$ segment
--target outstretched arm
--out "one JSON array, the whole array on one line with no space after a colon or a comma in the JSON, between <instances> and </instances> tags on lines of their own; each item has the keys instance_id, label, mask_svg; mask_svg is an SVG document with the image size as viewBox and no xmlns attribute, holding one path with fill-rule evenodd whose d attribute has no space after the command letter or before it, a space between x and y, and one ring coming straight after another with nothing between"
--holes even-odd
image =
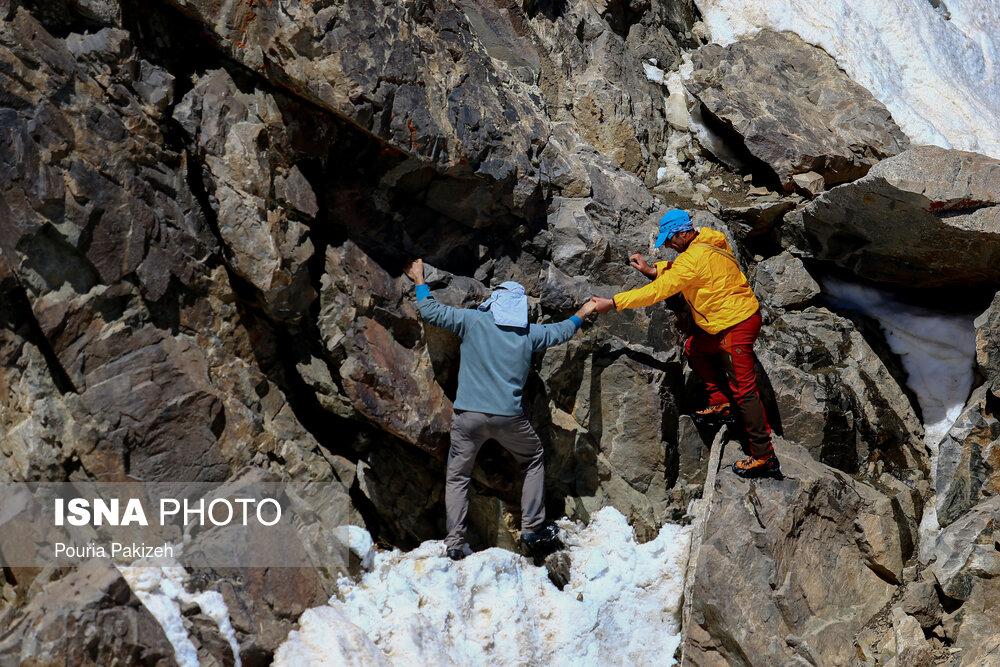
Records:
<instances>
[{"instance_id":1,"label":"outstretched arm","mask_svg":"<svg viewBox=\"0 0 1000 667\"><path fill-rule=\"evenodd\" d=\"M589 300L581 306L570 318L558 323L541 325L531 324L529 328L529 338L532 344L533 351L539 351L551 346L560 344L569 340L582 326L583 320L594 312L594 304Z\"/></svg>"},{"instance_id":2,"label":"outstretched arm","mask_svg":"<svg viewBox=\"0 0 1000 667\"><path fill-rule=\"evenodd\" d=\"M404 273L414 282L418 305L422 318L426 321L437 326L447 329L461 338L465 337L468 311L437 303L430 294L430 288L426 284L424 274L424 264L422 259L417 259L404 266Z\"/></svg>"}]
</instances>

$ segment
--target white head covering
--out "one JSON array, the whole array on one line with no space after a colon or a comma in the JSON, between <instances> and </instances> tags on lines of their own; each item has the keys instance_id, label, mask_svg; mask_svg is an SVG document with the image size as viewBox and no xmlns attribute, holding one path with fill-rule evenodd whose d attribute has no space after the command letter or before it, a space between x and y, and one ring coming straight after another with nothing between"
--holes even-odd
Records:
<instances>
[{"instance_id":1,"label":"white head covering","mask_svg":"<svg viewBox=\"0 0 1000 667\"><path fill-rule=\"evenodd\" d=\"M523 328L528 326L528 305L524 286L514 281L507 281L498 286L487 300L478 306L479 310L484 311L489 310L493 316L495 323L499 326L509 326Z\"/></svg>"}]
</instances>

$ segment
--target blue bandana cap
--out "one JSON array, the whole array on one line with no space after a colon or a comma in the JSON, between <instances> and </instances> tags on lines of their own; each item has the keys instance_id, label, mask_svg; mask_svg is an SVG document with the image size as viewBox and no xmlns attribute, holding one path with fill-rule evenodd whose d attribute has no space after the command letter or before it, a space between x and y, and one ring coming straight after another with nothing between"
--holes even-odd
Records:
<instances>
[{"instance_id":1,"label":"blue bandana cap","mask_svg":"<svg viewBox=\"0 0 1000 667\"><path fill-rule=\"evenodd\" d=\"M487 300L478 306L479 311L490 311L497 325L524 328L528 326L528 304L524 286L514 281L507 281L498 286Z\"/></svg>"},{"instance_id":2,"label":"blue bandana cap","mask_svg":"<svg viewBox=\"0 0 1000 667\"><path fill-rule=\"evenodd\" d=\"M693 231L693 226L689 214L680 209L672 209L665 214L660 220L659 225L659 233L654 247L659 248L676 234L685 231Z\"/></svg>"}]
</instances>

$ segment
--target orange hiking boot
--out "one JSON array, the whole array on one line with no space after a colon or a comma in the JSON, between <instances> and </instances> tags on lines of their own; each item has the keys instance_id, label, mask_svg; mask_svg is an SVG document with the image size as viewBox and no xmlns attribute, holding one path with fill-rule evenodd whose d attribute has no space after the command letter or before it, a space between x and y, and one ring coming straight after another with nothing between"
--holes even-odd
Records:
<instances>
[{"instance_id":1,"label":"orange hiking boot","mask_svg":"<svg viewBox=\"0 0 1000 667\"><path fill-rule=\"evenodd\" d=\"M765 457L757 458L752 457L734 462L732 468L735 474L743 478L754 478L766 476L775 476L780 475L780 463L774 454L770 454Z\"/></svg>"},{"instance_id":2,"label":"orange hiking boot","mask_svg":"<svg viewBox=\"0 0 1000 667\"><path fill-rule=\"evenodd\" d=\"M719 427L725 423L730 423L732 420L732 414L730 408L730 403L725 403L715 404L694 412L693 419L696 425L707 427Z\"/></svg>"},{"instance_id":3,"label":"orange hiking boot","mask_svg":"<svg viewBox=\"0 0 1000 667\"><path fill-rule=\"evenodd\" d=\"M726 402L709 406L701 410L696 411L695 415L706 417L728 417L730 414L730 403Z\"/></svg>"}]
</instances>

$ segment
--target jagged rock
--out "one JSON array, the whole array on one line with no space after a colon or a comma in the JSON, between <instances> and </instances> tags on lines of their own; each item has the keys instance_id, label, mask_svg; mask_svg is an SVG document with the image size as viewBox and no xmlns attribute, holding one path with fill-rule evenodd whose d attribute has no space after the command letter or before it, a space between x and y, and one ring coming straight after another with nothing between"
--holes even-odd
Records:
<instances>
[{"instance_id":1,"label":"jagged rock","mask_svg":"<svg viewBox=\"0 0 1000 667\"><path fill-rule=\"evenodd\" d=\"M599 370L599 378L595 382L600 402L599 412L590 416L589 427L609 464L626 483L661 508L666 499L663 495L667 487L666 479L668 463L665 445L668 438L666 424L676 418L676 406L668 389L669 375L662 370L624 356Z\"/></svg>"},{"instance_id":2,"label":"jagged rock","mask_svg":"<svg viewBox=\"0 0 1000 667\"><path fill-rule=\"evenodd\" d=\"M232 667L235 663L232 647L219 631L217 623L206 615L201 613L197 604L193 602L193 608L182 609L184 625L198 653L199 667Z\"/></svg>"},{"instance_id":3,"label":"jagged rock","mask_svg":"<svg viewBox=\"0 0 1000 667\"><path fill-rule=\"evenodd\" d=\"M866 469L877 475L887 465L904 475L920 478L927 475L929 456L922 443L923 429L906 396L886 367L851 322L823 308L809 307L804 310L784 313L763 327L757 351L769 386L764 393L773 394L778 413L774 427L779 428L786 438L807 448L819 460L847 471Z\"/></svg>"},{"instance_id":4,"label":"jagged rock","mask_svg":"<svg viewBox=\"0 0 1000 667\"><path fill-rule=\"evenodd\" d=\"M687 415L681 415L678 420L677 438L678 446L678 453L677 470L679 479L694 487L703 487L708 470L710 443L704 442L691 417Z\"/></svg>"},{"instance_id":5,"label":"jagged rock","mask_svg":"<svg viewBox=\"0 0 1000 667\"><path fill-rule=\"evenodd\" d=\"M128 584L119 572L109 561L94 559L45 586L16 616L6 622L4 635L0 642L0 664L32 667L59 664L88 665L140 664L164 667L177 664L173 648L160 625L129 588Z\"/></svg>"},{"instance_id":6,"label":"jagged rock","mask_svg":"<svg viewBox=\"0 0 1000 667\"><path fill-rule=\"evenodd\" d=\"M343 247L327 249L326 272L322 280L319 328L328 351L335 357L346 356L338 372L343 394L355 412L373 421L400 438L418 446L440 459L445 457L450 430L451 402L435 379L434 362L424 352L427 348L412 349L421 339L420 322L414 303L404 296L404 283L409 286L407 278L394 279L355 244L348 242ZM443 356L458 358L446 348ZM422 325L425 330L436 329L431 325Z\"/></svg>"},{"instance_id":7,"label":"jagged rock","mask_svg":"<svg viewBox=\"0 0 1000 667\"><path fill-rule=\"evenodd\" d=\"M1000 398L1000 293L998 293L988 309L973 321L976 328L976 357L979 368L990 385L994 395Z\"/></svg>"},{"instance_id":8,"label":"jagged rock","mask_svg":"<svg viewBox=\"0 0 1000 667\"><path fill-rule=\"evenodd\" d=\"M51 37L28 13L22 10L2 26L5 39L0 58L4 63L3 86L17 103L1 112L11 137L0 150L0 161L7 165L0 186L4 191L2 210L7 229L2 246L8 263L15 266L33 293L58 290L66 284L82 294L99 282L113 283L128 275L137 276L146 296L154 302L162 298L172 278L187 286L204 276L203 263L216 244L181 171L174 168L180 156L162 147L164 141L155 118L145 113L138 94L109 79L106 90L99 77L128 68L129 42L115 31L107 33L106 46L96 47L112 64L95 63L92 77L86 61L78 64L64 42ZM71 95L60 93L60 81L75 80ZM44 130L33 137L30 127L42 122ZM36 54L46 54L41 63Z\"/></svg>"},{"instance_id":9,"label":"jagged rock","mask_svg":"<svg viewBox=\"0 0 1000 667\"><path fill-rule=\"evenodd\" d=\"M323 604L329 597L330 591L325 590L319 570L305 568L251 568L233 569L217 568L210 571L195 570L194 574L210 588L220 593L224 599L239 646L241 662L248 667L270 665L276 648L287 638L296 620L306 609ZM280 544L270 548L280 548Z\"/></svg>"},{"instance_id":10,"label":"jagged rock","mask_svg":"<svg viewBox=\"0 0 1000 667\"><path fill-rule=\"evenodd\" d=\"M118 25L121 23L122 9L118 0L80 0L74 4L74 8L88 18L95 21L111 25Z\"/></svg>"},{"instance_id":11,"label":"jagged rock","mask_svg":"<svg viewBox=\"0 0 1000 667\"><path fill-rule=\"evenodd\" d=\"M936 505L938 524L946 527L978 503L982 498L997 494L1000 490L1000 422L993 415L988 388L984 385L974 390L963 411L938 446L939 451L936 480Z\"/></svg>"},{"instance_id":12,"label":"jagged rock","mask_svg":"<svg viewBox=\"0 0 1000 667\"><path fill-rule=\"evenodd\" d=\"M972 153L922 145L878 163L862 180L832 189L807 205L799 214L790 214L782 228L783 243L815 258L830 261L868 280L892 283L910 288L996 286L1000 281L1000 167L1000 160Z\"/></svg>"},{"instance_id":13,"label":"jagged rock","mask_svg":"<svg viewBox=\"0 0 1000 667\"><path fill-rule=\"evenodd\" d=\"M31 335L25 326L18 327L15 322L5 322L4 330L0 332L0 362L4 370L2 374L5 389L0 405L0 450L4 458L4 464L0 470L0 480L61 480L65 474L62 443L70 441L76 426L72 411L59 391L54 387L46 359L36 343L30 341ZM9 304L16 299L16 294L4 290L3 295Z\"/></svg>"},{"instance_id":14,"label":"jagged rock","mask_svg":"<svg viewBox=\"0 0 1000 667\"><path fill-rule=\"evenodd\" d=\"M369 12L355 12L341 5L314 6L308 3L282 8L273 4L224 6L200 0L172 2L208 29L220 49L247 67L341 117L439 171L467 181L463 196L448 181L429 196L428 205L477 227L501 210L530 211L540 200L539 171L532 161L545 146L547 120L541 110L538 87L521 81L509 67L491 59L492 51L518 60L517 66L531 70L532 55L519 47L524 41L509 28L478 33L489 21L472 22L458 5L429 3L377 5ZM495 119L503 119L501 132ZM514 50L504 45L510 40Z\"/></svg>"},{"instance_id":15,"label":"jagged rock","mask_svg":"<svg viewBox=\"0 0 1000 667\"><path fill-rule=\"evenodd\" d=\"M433 379L431 366L396 342L387 330L374 320L361 317L352 331L351 345L356 349L364 351L364 356L352 356L341 366L341 377L345 391L355 410L398 437L418 445L438 458L443 459L446 453L453 405Z\"/></svg>"},{"instance_id":16,"label":"jagged rock","mask_svg":"<svg viewBox=\"0 0 1000 667\"><path fill-rule=\"evenodd\" d=\"M740 454L734 442L728 445L712 489L707 489L703 533L692 538L700 543L690 585L691 608L685 620L684 665L756 664L762 655L770 662L783 663L848 664L853 655L852 638L893 596L895 589L867 566L855 532L854 515L874 509L864 497L877 497L877 491L825 465L815 462L804 449L778 438L775 443L786 479L745 482L726 469ZM866 486L865 496L857 495Z\"/></svg>"},{"instance_id":17,"label":"jagged rock","mask_svg":"<svg viewBox=\"0 0 1000 667\"><path fill-rule=\"evenodd\" d=\"M859 484L854 487L866 506L858 511L856 521L858 545L867 566L874 572L887 581L897 586L903 583L903 566L912 554L914 543L913 535L910 531L916 528L916 524L907 522L907 518L889 496L868 485Z\"/></svg>"},{"instance_id":18,"label":"jagged rock","mask_svg":"<svg viewBox=\"0 0 1000 667\"><path fill-rule=\"evenodd\" d=\"M898 664L915 667L931 667L935 662L931 649L925 638L920 625L915 618L906 614L900 607L893 607L892 612L893 628L896 647L896 657Z\"/></svg>"},{"instance_id":19,"label":"jagged rock","mask_svg":"<svg viewBox=\"0 0 1000 667\"><path fill-rule=\"evenodd\" d=\"M766 305L777 308L800 308L822 292L820 287L808 272L801 260L786 251L779 255L767 259L757 264L756 268L754 290L760 300Z\"/></svg>"},{"instance_id":20,"label":"jagged rock","mask_svg":"<svg viewBox=\"0 0 1000 667\"><path fill-rule=\"evenodd\" d=\"M52 465L80 466L84 475L134 473L148 479L223 479L232 471L252 462L316 479L331 471L316 442L295 418L284 394L260 368L274 372L274 333L251 312L238 308L224 268L217 264L221 249L187 180L184 162L162 134L159 93L169 92L169 77L135 56L133 40L120 30L103 30L91 36L53 37L23 9L1 27L4 89L20 101L3 111L13 141L0 145L2 160L10 165L0 176L5 229L0 239L6 266L18 280L5 286L5 315L17 337L9 340L11 353L28 342L18 398L7 403L6 423L40 435L18 463L18 474L58 475ZM51 417L40 431L31 411Z\"/></svg>"},{"instance_id":21,"label":"jagged rock","mask_svg":"<svg viewBox=\"0 0 1000 667\"><path fill-rule=\"evenodd\" d=\"M187 133L192 152L204 163L204 178L208 184L217 226L234 271L260 291L268 313L279 319L298 320L316 296L309 282L308 263L314 251L305 222L318 212L315 194L293 161L299 158L292 146L301 142L294 135L307 130L286 123L274 97L262 91L253 94L241 93L226 70L217 70L202 77L176 108L173 115Z\"/></svg>"},{"instance_id":22,"label":"jagged rock","mask_svg":"<svg viewBox=\"0 0 1000 667\"><path fill-rule=\"evenodd\" d=\"M808 194L814 196L822 192L825 188L825 181L823 175L811 171L803 174L796 174L791 177L795 186L804 191Z\"/></svg>"},{"instance_id":23,"label":"jagged rock","mask_svg":"<svg viewBox=\"0 0 1000 667\"><path fill-rule=\"evenodd\" d=\"M389 439L371 443L366 462L359 463L357 474L360 493L369 499L379 516L383 533L392 538L392 542L414 546L427 539L439 539L445 534L443 504L445 476L445 467L443 461L428 466L427 459ZM496 481L485 479L483 471L483 458L479 458L473 476L474 481L480 483ZM481 535L479 515L471 515L470 520L470 537ZM515 478L505 480L508 487L517 482ZM488 544L477 546L493 546Z\"/></svg>"},{"instance_id":24,"label":"jagged rock","mask_svg":"<svg viewBox=\"0 0 1000 667\"><path fill-rule=\"evenodd\" d=\"M572 312L591 298L593 291L588 280L583 276L573 277L569 276L557 268L554 264L550 264L541 287L540 298L540 304L545 310L557 312Z\"/></svg>"},{"instance_id":25,"label":"jagged rock","mask_svg":"<svg viewBox=\"0 0 1000 667\"><path fill-rule=\"evenodd\" d=\"M636 272L628 266L628 257L635 252L648 253L658 217L665 211L662 206L639 181L628 177L610 161L591 152L577 154L588 175L591 191L590 198L553 199L549 207L548 230L551 235L551 260L555 267L571 276L584 276L601 284L620 285L636 280ZM710 214L704 213L696 222L704 226L709 218L719 224Z\"/></svg>"},{"instance_id":26,"label":"jagged rock","mask_svg":"<svg viewBox=\"0 0 1000 667\"><path fill-rule=\"evenodd\" d=\"M634 13L642 16L634 32L628 29L630 21L620 14L634 12L617 8L613 4L567 3L564 10L554 17L538 13L527 23L527 34L535 43L540 58L537 82L546 102L554 110L553 121L571 121L584 140L624 169L648 181L655 176L649 166L651 155L662 154L666 146L668 130L664 121L664 97L656 86L648 81L643 70L643 52L656 50L655 57L679 56L674 34L683 34L686 16L680 15L686 3L662 3ZM656 14L676 13L673 25L667 27ZM487 7L493 2L474 2L472 6ZM514 11L509 10L511 23L517 24Z\"/></svg>"},{"instance_id":27,"label":"jagged rock","mask_svg":"<svg viewBox=\"0 0 1000 667\"><path fill-rule=\"evenodd\" d=\"M570 558L565 551L559 551L546 557L545 562L545 566L550 580L559 590L563 590L569 582L571 578L571 563Z\"/></svg>"},{"instance_id":28,"label":"jagged rock","mask_svg":"<svg viewBox=\"0 0 1000 667\"><path fill-rule=\"evenodd\" d=\"M942 619L942 609L933 580L910 583L901 602L902 611L916 619L922 628L932 628L940 623Z\"/></svg>"},{"instance_id":29,"label":"jagged rock","mask_svg":"<svg viewBox=\"0 0 1000 667\"><path fill-rule=\"evenodd\" d=\"M695 69L684 84L711 115L740 136L751 154L772 168L787 191L795 187L794 175L809 172L821 174L827 187L860 178L880 159L899 153L907 148L909 142L893 121L888 110L865 89L850 79L829 55L805 42L794 33L763 30L754 37L723 47L712 43L691 54Z\"/></svg>"},{"instance_id":30,"label":"jagged rock","mask_svg":"<svg viewBox=\"0 0 1000 667\"><path fill-rule=\"evenodd\" d=\"M990 658L1000 647L1000 635L997 631L994 612L1000 602L1000 533L997 529L1000 524L1000 497L993 497L981 503L939 532L933 552L936 559L930 568L947 600L949 614L945 617L944 624L954 647L961 650L961 665L988 664Z\"/></svg>"},{"instance_id":31,"label":"jagged rock","mask_svg":"<svg viewBox=\"0 0 1000 667\"><path fill-rule=\"evenodd\" d=\"M795 208L795 202L789 199L783 199L776 202L756 201L749 206L735 207L724 207L718 216L725 222L736 223L741 232L740 236L747 238L753 238L770 233L777 223L781 221L784 215Z\"/></svg>"}]
</instances>

